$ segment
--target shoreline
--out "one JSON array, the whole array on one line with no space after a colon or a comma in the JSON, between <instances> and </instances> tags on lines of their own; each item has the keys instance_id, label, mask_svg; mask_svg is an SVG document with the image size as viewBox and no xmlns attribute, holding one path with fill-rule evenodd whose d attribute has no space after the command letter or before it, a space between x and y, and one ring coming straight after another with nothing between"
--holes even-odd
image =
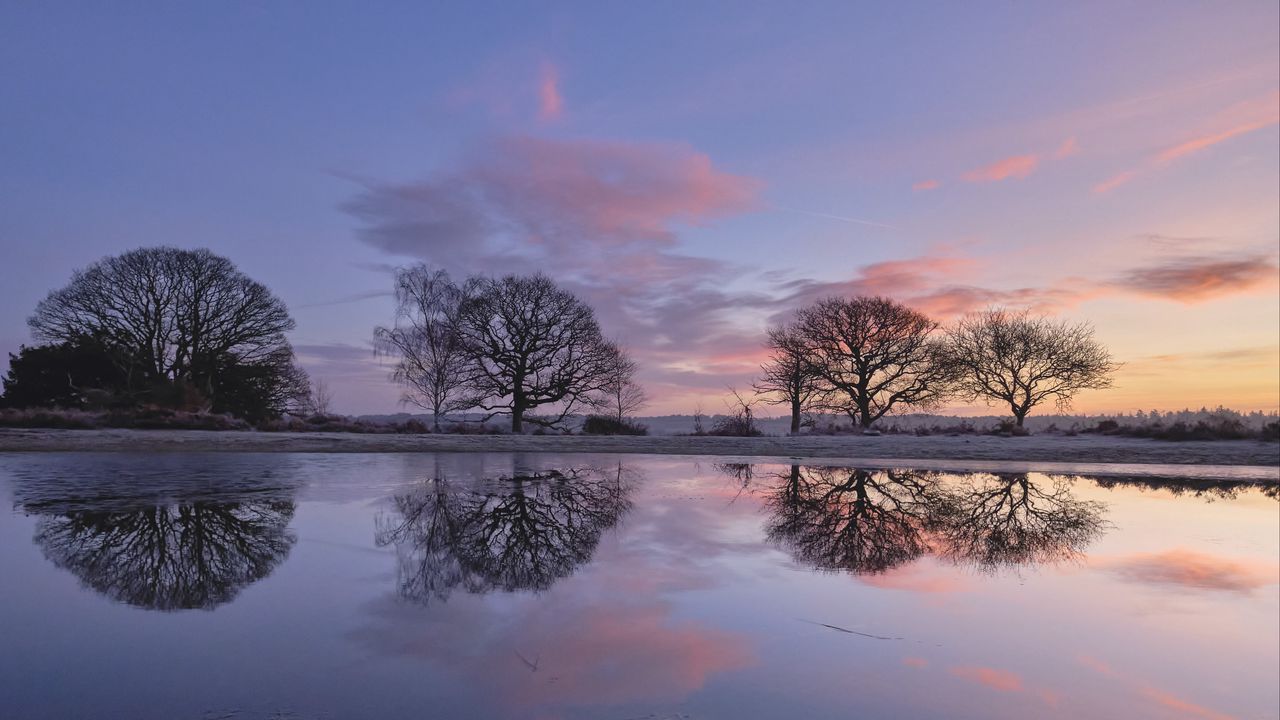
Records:
<instances>
[{"instance_id":1,"label":"shoreline","mask_svg":"<svg viewBox=\"0 0 1280 720\"><path fill-rule=\"evenodd\" d=\"M351 453L460 452L602 453L798 459L802 458L889 462L921 460L953 462L972 461L1011 463L1248 466L1280 469L1280 444L1257 440L1173 441L1090 435L1067 436L1045 435L1024 437L879 435L774 437L646 436L418 435L236 431L101 429L87 430L0 428L0 452L248 452Z\"/></svg>"}]
</instances>

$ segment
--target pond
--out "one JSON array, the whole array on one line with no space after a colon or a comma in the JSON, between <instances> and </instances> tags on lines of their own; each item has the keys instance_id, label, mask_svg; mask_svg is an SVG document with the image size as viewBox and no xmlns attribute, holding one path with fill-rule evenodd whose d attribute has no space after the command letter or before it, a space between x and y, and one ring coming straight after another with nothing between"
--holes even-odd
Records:
<instances>
[{"instance_id":1,"label":"pond","mask_svg":"<svg viewBox=\"0 0 1280 720\"><path fill-rule=\"evenodd\" d=\"M6 718L517 718L1202 718L1275 718L1280 706L1280 510L1276 486L1217 480L833 467L821 465L720 463L708 458L598 455L0 454L0 490L11 504L0 513L0 713Z\"/></svg>"}]
</instances>

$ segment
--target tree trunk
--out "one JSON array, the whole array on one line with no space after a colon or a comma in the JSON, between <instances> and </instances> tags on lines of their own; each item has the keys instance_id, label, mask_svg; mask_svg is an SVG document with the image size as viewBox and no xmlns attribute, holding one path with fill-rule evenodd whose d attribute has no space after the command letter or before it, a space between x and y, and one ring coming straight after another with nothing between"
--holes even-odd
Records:
<instances>
[{"instance_id":1,"label":"tree trunk","mask_svg":"<svg viewBox=\"0 0 1280 720\"><path fill-rule=\"evenodd\" d=\"M513 399L512 410L512 419L511 430L512 434L522 434L523 430L523 420L524 406L522 401L518 397Z\"/></svg>"},{"instance_id":2,"label":"tree trunk","mask_svg":"<svg viewBox=\"0 0 1280 720\"><path fill-rule=\"evenodd\" d=\"M798 435L800 430L801 414L801 408L799 400L796 399L792 401L791 425L790 432L791 435Z\"/></svg>"},{"instance_id":3,"label":"tree trunk","mask_svg":"<svg viewBox=\"0 0 1280 720\"><path fill-rule=\"evenodd\" d=\"M1014 412L1015 419L1015 423L1018 428L1022 428L1024 425L1024 420L1027 413L1027 409L1015 409Z\"/></svg>"}]
</instances>

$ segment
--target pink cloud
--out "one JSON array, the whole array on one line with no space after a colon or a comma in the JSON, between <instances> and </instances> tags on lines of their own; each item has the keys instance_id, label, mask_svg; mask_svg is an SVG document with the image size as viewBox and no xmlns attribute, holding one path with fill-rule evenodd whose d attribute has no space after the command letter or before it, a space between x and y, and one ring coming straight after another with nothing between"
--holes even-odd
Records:
<instances>
[{"instance_id":1,"label":"pink cloud","mask_svg":"<svg viewBox=\"0 0 1280 720\"><path fill-rule=\"evenodd\" d=\"M1280 119L1273 116L1233 127L1226 130L1198 137L1161 151L1155 158L1157 162L1166 163L1200 151L1235 137L1276 124Z\"/></svg>"},{"instance_id":2,"label":"pink cloud","mask_svg":"<svg viewBox=\"0 0 1280 720\"><path fill-rule=\"evenodd\" d=\"M1008 671L982 666L953 666L947 670L952 675L977 683L1001 692L1021 692L1024 688L1022 678L1018 674Z\"/></svg>"},{"instance_id":3,"label":"pink cloud","mask_svg":"<svg viewBox=\"0 0 1280 720\"><path fill-rule=\"evenodd\" d=\"M905 666L915 668L926 668L929 664L927 659L918 657L904 657L902 661Z\"/></svg>"},{"instance_id":4,"label":"pink cloud","mask_svg":"<svg viewBox=\"0 0 1280 720\"><path fill-rule=\"evenodd\" d=\"M1079 150L1077 140L1075 136L1071 136L1062 143L1054 153L1054 159L1063 159L1078 154Z\"/></svg>"},{"instance_id":5,"label":"pink cloud","mask_svg":"<svg viewBox=\"0 0 1280 720\"><path fill-rule=\"evenodd\" d=\"M1231 139L1246 134L1277 124L1280 120L1280 93L1272 93L1262 98L1257 98L1236 104L1218 114L1217 125L1225 128L1211 131L1169 147L1148 158L1145 164L1148 169L1157 169ZM1105 193L1132 180L1140 174L1140 170L1132 169L1117 174L1095 185L1093 191L1100 194Z\"/></svg>"},{"instance_id":6,"label":"pink cloud","mask_svg":"<svg viewBox=\"0 0 1280 720\"><path fill-rule=\"evenodd\" d=\"M1004 180L1010 178L1022 179L1028 177L1037 167L1040 159L1035 155L1021 155L1005 158L989 165L968 172L963 175L963 179L969 182L991 182Z\"/></svg>"},{"instance_id":7,"label":"pink cloud","mask_svg":"<svg viewBox=\"0 0 1280 720\"><path fill-rule=\"evenodd\" d=\"M539 109L539 120L550 121L561 117L563 110L563 99L560 89L560 80L558 68L550 62L542 62L538 87Z\"/></svg>"},{"instance_id":8,"label":"pink cloud","mask_svg":"<svg viewBox=\"0 0 1280 720\"><path fill-rule=\"evenodd\" d=\"M1234 716L1218 712L1209 708L1194 703L1166 692L1153 688L1147 687L1142 690L1143 696L1163 707L1180 713L1188 717L1201 718L1205 720L1234 720Z\"/></svg>"},{"instance_id":9,"label":"pink cloud","mask_svg":"<svg viewBox=\"0 0 1280 720\"><path fill-rule=\"evenodd\" d=\"M1177 549L1161 553L1136 555L1104 563L1106 569L1126 580L1154 585L1175 586L1199 590L1216 590L1245 593L1280 582L1280 574L1274 566L1266 563L1243 561L1182 549Z\"/></svg>"},{"instance_id":10,"label":"pink cloud","mask_svg":"<svg viewBox=\"0 0 1280 720\"><path fill-rule=\"evenodd\" d=\"M1250 291L1257 288L1274 286L1280 269L1272 258L1259 256L1238 258L1187 257L1152 266L1130 269L1111 284L1116 287L1141 294L1176 300L1186 303L1197 302L1224 295Z\"/></svg>"},{"instance_id":11,"label":"pink cloud","mask_svg":"<svg viewBox=\"0 0 1280 720\"><path fill-rule=\"evenodd\" d=\"M1093 192L1099 194L1106 193L1132 180L1139 175L1137 171L1130 170L1119 173L1097 184L1093 188Z\"/></svg>"},{"instance_id":12,"label":"pink cloud","mask_svg":"<svg viewBox=\"0 0 1280 720\"><path fill-rule=\"evenodd\" d=\"M912 187L913 191L927 191L937 189L941 184L937 179L927 179L915 183Z\"/></svg>"},{"instance_id":13,"label":"pink cloud","mask_svg":"<svg viewBox=\"0 0 1280 720\"><path fill-rule=\"evenodd\" d=\"M1082 665L1102 675L1111 676L1116 676L1115 672L1108 663L1092 656L1083 654L1077 656L1077 661Z\"/></svg>"}]
</instances>

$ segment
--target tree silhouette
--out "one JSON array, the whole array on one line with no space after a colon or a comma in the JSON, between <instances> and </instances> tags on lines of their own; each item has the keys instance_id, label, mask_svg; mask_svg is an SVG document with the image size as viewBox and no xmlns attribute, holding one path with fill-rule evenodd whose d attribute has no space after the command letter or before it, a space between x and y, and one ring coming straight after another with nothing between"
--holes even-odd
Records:
<instances>
[{"instance_id":1,"label":"tree silhouette","mask_svg":"<svg viewBox=\"0 0 1280 720\"><path fill-rule=\"evenodd\" d=\"M957 563L971 564L984 569L1006 566L1060 562L1081 557L1084 548L1103 532L1105 505L1099 502L1078 500L1071 492L1072 481L1063 477L1049 477L1045 482L1032 482L1027 474L1004 474L1000 475L972 475L949 489L942 522L937 523L938 554Z\"/></svg>"},{"instance_id":2,"label":"tree silhouette","mask_svg":"<svg viewBox=\"0 0 1280 720\"><path fill-rule=\"evenodd\" d=\"M434 430L440 431L440 420L450 414L475 407L480 399L469 385L470 361L464 350L457 322L461 306L477 283L470 281L461 286L455 284L445 271L418 264L411 267L397 269L395 278L396 322L392 327L377 327L374 332L375 348L378 353L397 358L392 378L404 387L403 401L432 411Z\"/></svg>"},{"instance_id":3,"label":"tree silhouette","mask_svg":"<svg viewBox=\"0 0 1280 720\"><path fill-rule=\"evenodd\" d=\"M614 526L630 507L631 484L621 465L613 472L591 469L554 470L483 481L476 484L456 483L439 477L413 493L393 498L394 513L378 517L375 541L379 546L395 546L399 561L399 594L417 602L445 601L457 587L469 592L545 590L590 560L604 531Z\"/></svg>"},{"instance_id":4,"label":"tree silhouette","mask_svg":"<svg viewBox=\"0 0 1280 720\"><path fill-rule=\"evenodd\" d=\"M211 609L231 601L242 588L268 576L290 551L296 538L287 528L295 510L291 500L265 499L245 502L195 501L98 510L74 509L51 513L47 506L37 522L34 540L51 562L75 575L87 586L119 602L154 610Z\"/></svg>"},{"instance_id":5,"label":"tree silhouette","mask_svg":"<svg viewBox=\"0 0 1280 720\"><path fill-rule=\"evenodd\" d=\"M68 285L47 295L27 321L35 338L49 344L80 343L87 337L103 347L128 380L128 387L106 389L151 392L150 401L162 400L160 389L181 397L192 389L208 401L215 412L230 412L252 420L278 414L306 397L308 387L305 373L295 365L293 352L284 334L295 327L284 304L270 290L241 273L230 260L207 251L161 247L137 249L101 260L83 270L76 271Z\"/></svg>"},{"instance_id":6,"label":"tree silhouette","mask_svg":"<svg viewBox=\"0 0 1280 720\"><path fill-rule=\"evenodd\" d=\"M457 327L464 348L470 359L467 384L484 400L477 405L490 413L511 413L511 432L522 433L524 421L555 427L579 406L598 406L623 351L603 337L592 308L543 274L475 280L474 291L461 305ZM527 418L526 413L545 406L556 406L560 411L554 418Z\"/></svg>"},{"instance_id":7,"label":"tree silhouette","mask_svg":"<svg viewBox=\"0 0 1280 720\"><path fill-rule=\"evenodd\" d=\"M761 377L753 385L754 390L765 397L768 404L788 406L791 415L790 434L795 435L800 433L803 413L820 406L822 394L821 377L812 364L803 340L794 326L785 325L769 328L767 346L770 351L769 359L761 367Z\"/></svg>"},{"instance_id":8,"label":"tree silhouette","mask_svg":"<svg viewBox=\"0 0 1280 720\"><path fill-rule=\"evenodd\" d=\"M1118 367L1107 350L1095 340L1092 326L1086 323L1072 324L997 308L964 317L948 334L946 357L956 371L960 391L969 400L982 399L1004 403L1010 410L1020 428L1029 410L1052 398L1059 409L1068 408L1074 396L1083 390L1109 388L1112 383L1110 376Z\"/></svg>"},{"instance_id":9,"label":"tree silhouette","mask_svg":"<svg viewBox=\"0 0 1280 720\"><path fill-rule=\"evenodd\" d=\"M808 366L819 378L818 384L823 408L846 414L865 429L898 406L927 407L939 401L951 388L954 373L952 364L944 361L942 343L934 338L938 324L921 313L889 299L880 297L830 297L800 310L793 330L808 360Z\"/></svg>"},{"instance_id":10,"label":"tree silhouette","mask_svg":"<svg viewBox=\"0 0 1280 720\"><path fill-rule=\"evenodd\" d=\"M929 477L907 471L868 471L845 468L793 466L767 501L772 513L767 532L769 540L785 548L799 561L825 571L849 571L857 573L879 573L916 559L930 550L927 535L935 505L936 485Z\"/></svg>"}]
</instances>

